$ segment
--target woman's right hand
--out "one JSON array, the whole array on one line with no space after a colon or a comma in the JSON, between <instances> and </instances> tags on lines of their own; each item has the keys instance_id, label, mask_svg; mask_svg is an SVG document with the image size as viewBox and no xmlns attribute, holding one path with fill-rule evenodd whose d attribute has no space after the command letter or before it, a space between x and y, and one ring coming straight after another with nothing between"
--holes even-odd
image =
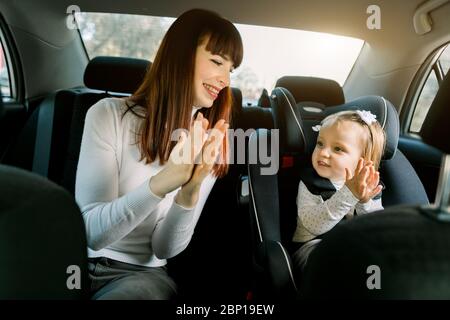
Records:
<instances>
[{"instance_id":1,"label":"woman's right hand","mask_svg":"<svg viewBox=\"0 0 450 320\"><path fill-rule=\"evenodd\" d=\"M188 135L183 131L180 136L179 140L173 149L165 166L161 171L150 179L149 185L151 192L160 197L164 197L168 193L187 183L192 176L195 164L201 152L207 136L206 131L208 127L208 120L204 118L202 114L199 112L192 124Z\"/></svg>"},{"instance_id":2,"label":"woman's right hand","mask_svg":"<svg viewBox=\"0 0 450 320\"><path fill-rule=\"evenodd\" d=\"M221 153L220 151L224 142L229 125L222 119L217 122L209 134L209 136L203 146L202 153L202 159L201 163L196 164L191 177L187 183L182 186L175 199L176 202L184 207L194 207L199 199L200 188L203 181L211 172Z\"/></svg>"}]
</instances>

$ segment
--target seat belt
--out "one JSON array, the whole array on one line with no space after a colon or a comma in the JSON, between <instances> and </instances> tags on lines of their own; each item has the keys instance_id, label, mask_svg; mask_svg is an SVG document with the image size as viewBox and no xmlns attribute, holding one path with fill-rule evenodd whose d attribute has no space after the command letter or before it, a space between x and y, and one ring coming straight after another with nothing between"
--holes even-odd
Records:
<instances>
[{"instance_id":1,"label":"seat belt","mask_svg":"<svg viewBox=\"0 0 450 320\"><path fill-rule=\"evenodd\" d=\"M34 150L32 171L45 177L48 177L48 173L50 158L52 138L55 99L56 93L53 93L45 98L38 107L39 111L37 123L35 145Z\"/></svg>"}]
</instances>

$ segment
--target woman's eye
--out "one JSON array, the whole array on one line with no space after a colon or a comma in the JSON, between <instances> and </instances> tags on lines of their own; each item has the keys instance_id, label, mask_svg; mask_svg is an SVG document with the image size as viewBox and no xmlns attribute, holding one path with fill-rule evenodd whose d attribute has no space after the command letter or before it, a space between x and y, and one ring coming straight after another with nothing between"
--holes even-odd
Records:
<instances>
[{"instance_id":1,"label":"woman's eye","mask_svg":"<svg viewBox=\"0 0 450 320\"><path fill-rule=\"evenodd\" d=\"M218 66L221 66L223 64L221 62L214 59L212 59L210 60Z\"/></svg>"},{"instance_id":2,"label":"woman's eye","mask_svg":"<svg viewBox=\"0 0 450 320\"><path fill-rule=\"evenodd\" d=\"M317 141L316 145L320 147L324 146L323 145L323 143L321 141Z\"/></svg>"}]
</instances>

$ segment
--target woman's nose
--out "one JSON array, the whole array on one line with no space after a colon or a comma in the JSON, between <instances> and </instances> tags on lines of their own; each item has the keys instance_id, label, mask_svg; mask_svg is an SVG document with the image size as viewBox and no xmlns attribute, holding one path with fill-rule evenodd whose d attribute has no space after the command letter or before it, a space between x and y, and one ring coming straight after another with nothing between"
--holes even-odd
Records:
<instances>
[{"instance_id":1,"label":"woman's nose","mask_svg":"<svg viewBox=\"0 0 450 320\"><path fill-rule=\"evenodd\" d=\"M223 87L228 87L230 84L230 76L229 72L227 72L219 76L218 80L222 88Z\"/></svg>"}]
</instances>

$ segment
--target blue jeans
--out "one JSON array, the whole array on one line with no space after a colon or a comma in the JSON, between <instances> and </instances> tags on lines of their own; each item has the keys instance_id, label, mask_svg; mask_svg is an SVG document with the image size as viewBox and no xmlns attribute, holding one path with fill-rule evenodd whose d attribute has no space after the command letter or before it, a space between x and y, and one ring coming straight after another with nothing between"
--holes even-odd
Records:
<instances>
[{"instance_id":1,"label":"blue jeans","mask_svg":"<svg viewBox=\"0 0 450 320\"><path fill-rule=\"evenodd\" d=\"M173 299L176 295L177 290L176 285L172 279L168 276L166 266L158 267L147 267L125 263L103 257L99 258L89 258L88 266L91 283L92 300L168 300Z\"/></svg>"}]
</instances>

